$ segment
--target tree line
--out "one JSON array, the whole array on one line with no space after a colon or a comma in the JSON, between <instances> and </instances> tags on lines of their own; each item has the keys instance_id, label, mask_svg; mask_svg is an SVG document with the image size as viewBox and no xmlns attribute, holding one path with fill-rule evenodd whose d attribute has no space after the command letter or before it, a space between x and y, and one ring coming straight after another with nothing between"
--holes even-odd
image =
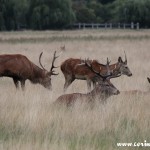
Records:
<instances>
[{"instance_id":1,"label":"tree line","mask_svg":"<svg viewBox=\"0 0 150 150\"><path fill-rule=\"evenodd\" d=\"M146 28L150 28L150 0L0 0L0 31L12 30L29 29L37 30L56 29L65 29L70 28L72 24L77 23L130 23L132 22L139 23L141 27Z\"/></svg>"}]
</instances>

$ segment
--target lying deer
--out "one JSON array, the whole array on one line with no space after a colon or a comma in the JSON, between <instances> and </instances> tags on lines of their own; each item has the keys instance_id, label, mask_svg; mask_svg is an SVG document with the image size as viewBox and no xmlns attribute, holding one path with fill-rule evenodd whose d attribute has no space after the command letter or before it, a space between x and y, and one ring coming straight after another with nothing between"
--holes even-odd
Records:
<instances>
[{"instance_id":1,"label":"lying deer","mask_svg":"<svg viewBox=\"0 0 150 150\"><path fill-rule=\"evenodd\" d=\"M150 94L150 91L146 91L136 90L131 90L127 91L121 91L122 94L133 95L140 95L143 94L141 95ZM150 84L150 78L148 76L147 79Z\"/></svg>"},{"instance_id":2,"label":"lying deer","mask_svg":"<svg viewBox=\"0 0 150 150\"><path fill-rule=\"evenodd\" d=\"M87 86L89 91L91 88L91 84L93 83L94 88L99 80L101 80L101 76L100 78L94 73L96 72L91 71L87 66L84 61L85 60L71 58L66 60L61 64L61 70L64 75L65 79L64 90L65 92L66 90L75 79L84 80L88 81L87 82ZM119 75L119 74L122 75L132 76L132 74L130 70L127 65L127 58L125 53L125 61L123 61L121 57L118 58L118 62L114 64L110 65L110 69L113 73L114 76ZM106 65L101 64L96 60L90 60L89 62L94 69L98 72L102 74L106 74L107 70Z\"/></svg>"},{"instance_id":3,"label":"lying deer","mask_svg":"<svg viewBox=\"0 0 150 150\"><path fill-rule=\"evenodd\" d=\"M57 104L65 104L66 106L70 106L74 104L77 100L82 101L89 103L93 103L97 98L102 100L104 101L108 98L113 95L118 95L120 93L118 89L110 82L110 79L115 77L114 75L113 77L111 72L110 74L109 64L107 60L107 66L106 64L107 70L107 75L101 75L101 74L96 72L92 66L88 61L85 61L85 65L86 65L88 69L98 76L103 79L102 81L97 84L91 92L85 94L79 93L66 94L59 97L55 102ZM115 76L117 77L119 76Z\"/></svg>"}]
</instances>

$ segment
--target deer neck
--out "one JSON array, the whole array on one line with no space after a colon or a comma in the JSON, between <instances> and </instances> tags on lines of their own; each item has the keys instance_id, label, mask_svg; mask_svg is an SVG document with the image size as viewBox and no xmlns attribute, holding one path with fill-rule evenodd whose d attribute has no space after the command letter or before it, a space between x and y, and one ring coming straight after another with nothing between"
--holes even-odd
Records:
<instances>
[{"instance_id":1,"label":"deer neck","mask_svg":"<svg viewBox=\"0 0 150 150\"><path fill-rule=\"evenodd\" d=\"M41 83L42 78L45 76L45 70L42 69L35 65L32 67L32 73L30 79L31 82L34 83Z\"/></svg>"},{"instance_id":2,"label":"deer neck","mask_svg":"<svg viewBox=\"0 0 150 150\"><path fill-rule=\"evenodd\" d=\"M110 68L112 68L113 74L113 75L117 75L121 73L120 70L120 63L117 62L117 63L110 65Z\"/></svg>"},{"instance_id":3,"label":"deer neck","mask_svg":"<svg viewBox=\"0 0 150 150\"><path fill-rule=\"evenodd\" d=\"M107 96L106 95L102 90L102 87L99 85L97 85L91 92L87 93L87 94L90 99L90 101L94 101L96 99L102 99Z\"/></svg>"}]
</instances>

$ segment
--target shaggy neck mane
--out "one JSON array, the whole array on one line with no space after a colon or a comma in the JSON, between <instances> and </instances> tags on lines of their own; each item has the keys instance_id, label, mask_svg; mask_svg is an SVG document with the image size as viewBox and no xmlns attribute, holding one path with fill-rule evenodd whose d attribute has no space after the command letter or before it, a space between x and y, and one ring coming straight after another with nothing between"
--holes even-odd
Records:
<instances>
[{"instance_id":1,"label":"shaggy neck mane","mask_svg":"<svg viewBox=\"0 0 150 150\"><path fill-rule=\"evenodd\" d=\"M41 68L34 64L32 64L32 75L30 79L32 83L35 83L40 82L41 79L44 75L45 77L45 70L41 69Z\"/></svg>"},{"instance_id":2,"label":"shaggy neck mane","mask_svg":"<svg viewBox=\"0 0 150 150\"><path fill-rule=\"evenodd\" d=\"M101 89L101 85L98 84L91 92L90 92L86 94L90 97L90 101L95 101L96 98L101 99L107 98L107 95L102 91L98 89ZM101 91L101 92L100 93L100 91Z\"/></svg>"}]
</instances>

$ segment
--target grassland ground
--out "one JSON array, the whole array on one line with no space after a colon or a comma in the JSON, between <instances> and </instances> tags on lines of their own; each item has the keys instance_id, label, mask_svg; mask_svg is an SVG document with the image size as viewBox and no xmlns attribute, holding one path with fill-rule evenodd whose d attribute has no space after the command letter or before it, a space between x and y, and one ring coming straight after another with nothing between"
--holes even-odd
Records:
<instances>
[{"instance_id":1,"label":"grassland ground","mask_svg":"<svg viewBox=\"0 0 150 150\"><path fill-rule=\"evenodd\" d=\"M53 103L57 97L63 94L64 77L59 68L55 71L60 75L52 77L52 82L53 90L49 91L40 85L34 85L27 81L26 84L26 89L23 93L21 90L16 90L12 80L8 78L0 78L0 150L42 150L84 150L105 150L128 149L145 149L145 147L117 147L117 143L122 142L144 142L144 140L150 143L150 94L122 94L110 97L105 105L98 105L92 109L78 105L73 110L67 110L64 108L53 107ZM85 58L96 59L105 64L107 56L111 61L113 63L117 62L119 56L124 57L124 51L126 51L128 61L128 65L133 74L133 77L122 76L119 78L111 80L114 85L121 91L135 90L148 91L150 86L146 79L150 74L150 55L149 51L150 45L150 30L78 30L76 31L48 31L38 32L34 31L12 32L0 32L0 54L14 54L19 53L25 55L36 64L39 65L38 59L41 52L43 51L42 62L47 69L50 68L54 50L58 50L60 53L60 47L65 45L66 49L58 59L56 62L56 66L60 66L61 62L68 58ZM87 86L85 81L76 80L68 89L67 93L78 92L87 93Z\"/></svg>"}]
</instances>

